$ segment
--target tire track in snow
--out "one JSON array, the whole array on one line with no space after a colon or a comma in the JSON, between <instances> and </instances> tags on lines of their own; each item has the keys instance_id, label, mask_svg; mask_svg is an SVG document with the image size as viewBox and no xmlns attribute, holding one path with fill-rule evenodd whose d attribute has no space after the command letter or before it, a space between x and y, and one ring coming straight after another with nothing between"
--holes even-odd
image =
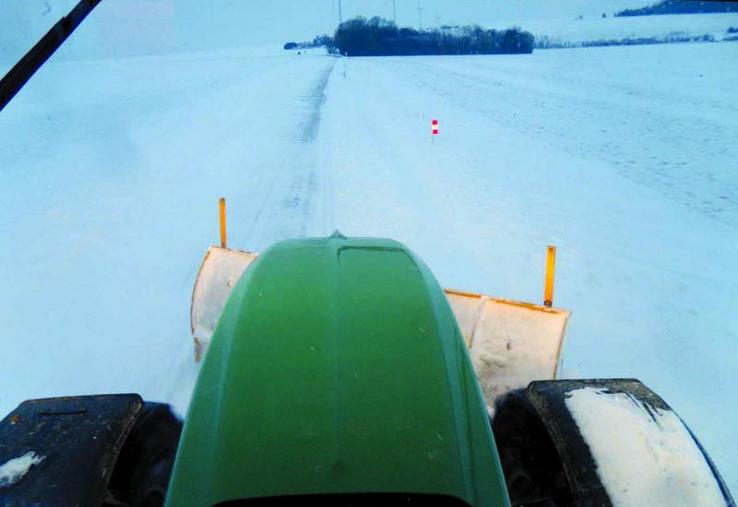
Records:
<instances>
[{"instance_id":1,"label":"tire track in snow","mask_svg":"<svg viewBox=\"0 0 738 507\"><path fill-rule=\"evenodd\" d=\"M321 66L318 75L306 93L298 96L298 101L295 106L301 119L297 121L297 143L285 143L289 148L282 154L280 166L271 168L268 179L263 184L265 190L262 201L252 219L249 240L257 244L265 245L282 239L305 236L312 224L316 206L315 195L321 193L321 179L317 166L317 140L320 127L323 106L326 100L325 91L335 66L335 59L331 59L328 65Z\"/></svg>"},{"instance_id":2,"label":"tire track in snow","mask_svg":"<svg viewBox=\"0 0 738 507\"><path fill-rule=\"evenodd\" d=\"M318 137L323 111L323 107L326 101L326 90L337 61L333 59L329 67L325 68L315 82L310 94L306 97L310 110L303 126L300 141L311 146L305 148L310 152L306 160L307 174L301 174L293 184L294 195L287 202L288 209L296 210L301 214L300 236L305 236L313 214L313 197L318 192L320 185L319 174L316 166L317 160L315 141Z\"/></svg>"},{"instance_id":3,"label":"tire track in snow","mask_svg":"<svg viewBox=\"0 0 738 507\"><path fill-rule=\"evenodd\" d=\"M305 122L304 122L300 138L305 143L311 143L316 139L320 124L322 115L322 110L326 100L325 91L335 66L335 58L330 66L324 70L316 81L311 92L306 98L310 106L310 111Z\"/></svg>"}]
</instances>

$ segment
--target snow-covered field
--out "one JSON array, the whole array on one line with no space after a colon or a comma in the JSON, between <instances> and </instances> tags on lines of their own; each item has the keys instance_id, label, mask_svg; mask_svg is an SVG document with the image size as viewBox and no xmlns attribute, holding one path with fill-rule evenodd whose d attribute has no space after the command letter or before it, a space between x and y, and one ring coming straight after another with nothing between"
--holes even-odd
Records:
<instances>
[{"instance_id":1,"label":"snow-covered field","mask_svg":"<svg viewBox=\"0 0 738 507\"><path fill-rule=\"evenodd\" d=\"M206 247L217 241L217 197L228 197L230 243L236 247L257 250L286 237L328 234L338 227L344 234L389 236L404 242L424 258L445 286L532 301L541 300L546 244L559 246L555 304L574 311L564 355L564 376L637 377L661 394L698 434L734 492L738 489L737 401L738 323L735 312L738 282L738 43L720 43L537 51L523 56L346 59L270 51L234 50L123 59L79 61L51 60L0 115L0 284L3 362L0 371L0 416L26 398L81 393L135 391L150 399L171 401L183 412L196 377L188 315L193 280ZM430 118L440 119L441 135L431 142Z\"/></svg>"}]
</instances>

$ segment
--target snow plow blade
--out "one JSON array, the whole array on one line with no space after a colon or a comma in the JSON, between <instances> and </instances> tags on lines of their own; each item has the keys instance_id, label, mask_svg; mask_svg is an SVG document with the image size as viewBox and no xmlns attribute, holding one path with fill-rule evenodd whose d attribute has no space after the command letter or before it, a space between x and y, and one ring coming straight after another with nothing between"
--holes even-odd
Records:
<instances>
[{"instance_id":1,"label":"snow plow blade","mask_svg":"<svg viewBox=\"0 0 738 507\"><path fill-rule=\"evenodd\" d=\"M496 400L509 391L527 386L533 380L556 379L561 349L570 312L566 310L546 307L538 305L449 289L444 290L459 325L468 349L488 407L494 407Z\"/></svg>"},{"instance_id":2,"label":"snow plow blade","mask_svg":"<svg viewBox=\"0 0 738 507\"><path fill-rule=\"evenodd\" d=\"M725 484L711 460L692 432L662 398L636 379L592 379L588 380L564 380L532 382L525 393L547 431L559 457L570 493L571 505L580 506L603 505L665 505L676 506L719 505L731 507L735 505Z\"/></svg>"},{"instance_id":3,"label":"snow plow blade","mask_svg":"<svg viewBox=\"0 0 738 507\"><path fill-rule=\"evenodd\" d=\"M527 386L533 380L556 379L562 344L569 315L569 311L449 289L444 289L450 305L455 315L471 357L490 412L497 398L510 390ZM221 312L234 286L248 267L257 257L255 253L219 247L210 247L205 256L194 285L191 312L191 326L195 348L195 358L198 362L204 357Z\"/></svg>"},{"instance_id":4,"label":"snow plow blade","mask_svg":"<svg viewBox=\"0 0 738 507\"><path fill-rule=\"evenodd\" d=\"M248 266L257 257L254 253L212 246L206 253L197 276L194 287L191 306L191 327L194 343L196 361L200 361L205 353L221 312L234 286Z\"/></svg>"}]
</instances>

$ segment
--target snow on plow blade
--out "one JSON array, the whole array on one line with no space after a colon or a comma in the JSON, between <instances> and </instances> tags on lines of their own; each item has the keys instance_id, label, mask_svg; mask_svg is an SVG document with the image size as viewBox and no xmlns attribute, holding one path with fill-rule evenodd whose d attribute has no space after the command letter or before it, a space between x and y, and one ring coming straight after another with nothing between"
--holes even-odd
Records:
<instances>
[{"instance_id":1,"label":"snow on plow blade","mask_svg":"<svg viewBox=\"0 0 738 507\"><path fill-rule=\"evenodd\" d=\"M216 247L212 246L207 250L196 279L192 297L191 312L191 327L195 349L195 361L200 361L207 349L208 344L217 324L220 314L234 286L250 263L256 258L256 254L243 251Z\"/></svg>"},{"instance_id":2,"label":"snow on plow blade","mask_svg":"<svg viewBox=\"0 0 738 507\"><path fill-rule=\"evenodd\" d=\"M494 407L496 399L507 392L527 386L533 380L556 379L561 349L570 312L565 310L448 289L444 290L456 317L468 348L488 407Z\"/></svg>"},{"instance_id":3,"label":"snow on plow blade","mask_svg":"<svg viewBox=\"0 0 738 507\"><path fill-rule=\"evenodd\" d=\"M477 294L445 289L445 293L458 322L468 348L488 406L494 407L496 399L510 390L527 386L530 381L556 378L562 344L569 315L568 311ZM221 312L235 284L256 257L255 253L212 246L206 253L194 286L191 311L191 326L195 347L195 358L198 362L204 357Z\"/></svg>"}]
</instances>

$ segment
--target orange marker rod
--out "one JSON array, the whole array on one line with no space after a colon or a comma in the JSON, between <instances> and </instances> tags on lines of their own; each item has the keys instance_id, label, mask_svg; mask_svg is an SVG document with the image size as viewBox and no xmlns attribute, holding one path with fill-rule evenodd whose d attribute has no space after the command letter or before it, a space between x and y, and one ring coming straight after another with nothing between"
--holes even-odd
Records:
<instances>
[{"instance_id":1,"label":"orange marker rod","mask_svg":"<svg viewBox=\"0 0 738 507\"><path fill-rule=\"evenodd\" d=\"M551 307L553 303L554 277L555 271L555 266L556 246L547 246L546 272L545 277L544 302L544 306Z\"/></svg>"},{"instance_id":2,"label":"orange marker rod","mask_svg":"<svg viewBox=\"0 0 738 507\"><path fill-rule=\"evenodd\" d=\"M220 216L220 244L221 248L227 248L226 225L226 205L225 198L220 198L219 206Z\"/></svg>"}]
</instances>

